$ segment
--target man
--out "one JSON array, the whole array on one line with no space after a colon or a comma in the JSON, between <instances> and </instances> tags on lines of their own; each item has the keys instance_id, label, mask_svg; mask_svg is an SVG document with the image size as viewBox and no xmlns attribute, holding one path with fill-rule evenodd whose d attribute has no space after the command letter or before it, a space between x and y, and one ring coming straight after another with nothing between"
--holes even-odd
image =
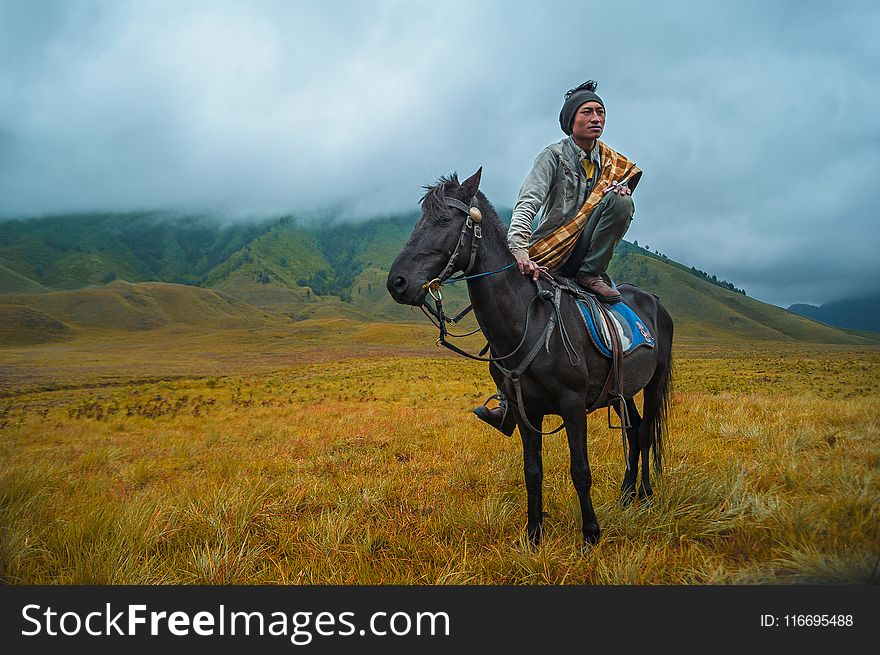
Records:
<instances>
[{"instance_id":1,"label":"man","mask_svg":"<svg viewBox=\"0 0 880 655\"><path fill-rule=\"evenodd\" d=\"M620 301L620 293L604 278L615 248L629 227L634 211L631 195L641 177L641 171L629 160L599 141L605 126L605 104L596 93L596 82L589 81L567 92L559 115L560 127L568 137L545 148L538 156L519 193L508 234L508 244L515 257L519 271L537 280L541 265L574 279L577 283L606 304ZM500 406L491 410L484 405L474 410L478 417L509 435L516 426L511 413L506 411L506 399L499 394ZM541 218L536 229L532 231L533 220L540 210Z\"/></svg>"}]
</instances>

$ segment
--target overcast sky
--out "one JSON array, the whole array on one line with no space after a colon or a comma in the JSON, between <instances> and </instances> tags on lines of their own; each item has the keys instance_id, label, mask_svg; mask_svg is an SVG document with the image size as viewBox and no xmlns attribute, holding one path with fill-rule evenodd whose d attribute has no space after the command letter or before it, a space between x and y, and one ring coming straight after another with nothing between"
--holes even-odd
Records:
<instances>
[{"instance_id":1,"label":"overcast sky","mask_svg":"<svg viewBox=\"0 0 880 655\"><path fill-rule=\"evenodd\" d=\"M334 208L352 218L415 209L424 185L454 170L465 176L484 165L482 189L495 205L511 207L538 151L563 137L557 118L566 89L593 78L608 110L604 141L636 162L645 173L635 196L637 214L626 238L735 283L756 298L781 305L832 300L863 286L879 289L877 209L880 195L880 2L483 2L291 2L0 0L0 216L21 217L70 210L165 208L206 209L241 215Z\"/></svg>"}]
</instances>

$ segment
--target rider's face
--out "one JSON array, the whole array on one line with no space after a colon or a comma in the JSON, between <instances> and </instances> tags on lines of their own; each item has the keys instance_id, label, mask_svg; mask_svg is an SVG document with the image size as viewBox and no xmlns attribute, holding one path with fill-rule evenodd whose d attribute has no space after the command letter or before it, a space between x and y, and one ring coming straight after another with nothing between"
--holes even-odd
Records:
<instances>
[{"instance_id":1,"label":"rider's face","mask_svg":"<svg viewBox=\"0 0 880 655\"><path fill-rule=\"evenodd\" d=\"M605 112L604 108L600 103L593 101L589 101L579 107L572 122L572 136L579 139L591 141L599 138L604 130L605 120Z\"/></svg>"}]
</instances>

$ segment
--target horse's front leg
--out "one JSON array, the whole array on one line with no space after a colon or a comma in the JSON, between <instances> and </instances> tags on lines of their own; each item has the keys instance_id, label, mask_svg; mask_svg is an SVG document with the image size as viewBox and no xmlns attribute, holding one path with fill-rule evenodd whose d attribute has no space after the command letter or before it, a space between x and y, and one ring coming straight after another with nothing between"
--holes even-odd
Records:
<instances>
[{"instance_id":1,"label":"horse's front leg","mask_svg":"<svg viewBox=\"0 0 880 655\"><path fill-rule=\"evenodd\" d=\"M581 399L573 399L563 410L563 418L568 439L570 454L570 469L572 480L581 506L583 541L584 546L597 543L600 536L600 528L594 510L590 493L592 481L587 452L587 426L586 409Z\"/></svg>"},{"instance_id":2,"label":"horse's front leg","mask_svg":"<svg viewBox=\"0 0 880 655\"><path fill-rule=\"evenodd\" d=\"M518 425L523 445L523 457L524 473L528 502L528 511L527 534L530 544L536 546L540 544L542 533L543 510L542 505L542 488L543 476L542 453L542 434L528 427L518 415ZM540 430L544 416L540 414L528 414L528 421Z\"/></svg>"}]
</instances>

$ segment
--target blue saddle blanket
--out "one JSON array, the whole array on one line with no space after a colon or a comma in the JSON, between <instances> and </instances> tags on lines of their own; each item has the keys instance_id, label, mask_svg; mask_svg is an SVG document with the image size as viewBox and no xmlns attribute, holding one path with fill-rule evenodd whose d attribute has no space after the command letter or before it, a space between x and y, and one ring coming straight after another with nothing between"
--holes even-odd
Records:
<instances>
[{"instance_id":1,"label":"blue saddle blanket","mask_svg":"<svg viewBox=\"0 0 880 655\"><path fill-rule=\"evenodd\" d=\"M642 320L637 316L633 310L622 301L603 306L609 310L610 317L619 336L624 356L640 346L655 347L655 340ZM577 299L577 303L591 339L598 350L605 356L610 358L612 354L610 332L611 326L606 325L606 320L597 305L599 301L588 295L589 300Z\"/></svg>"}]
</instances>

